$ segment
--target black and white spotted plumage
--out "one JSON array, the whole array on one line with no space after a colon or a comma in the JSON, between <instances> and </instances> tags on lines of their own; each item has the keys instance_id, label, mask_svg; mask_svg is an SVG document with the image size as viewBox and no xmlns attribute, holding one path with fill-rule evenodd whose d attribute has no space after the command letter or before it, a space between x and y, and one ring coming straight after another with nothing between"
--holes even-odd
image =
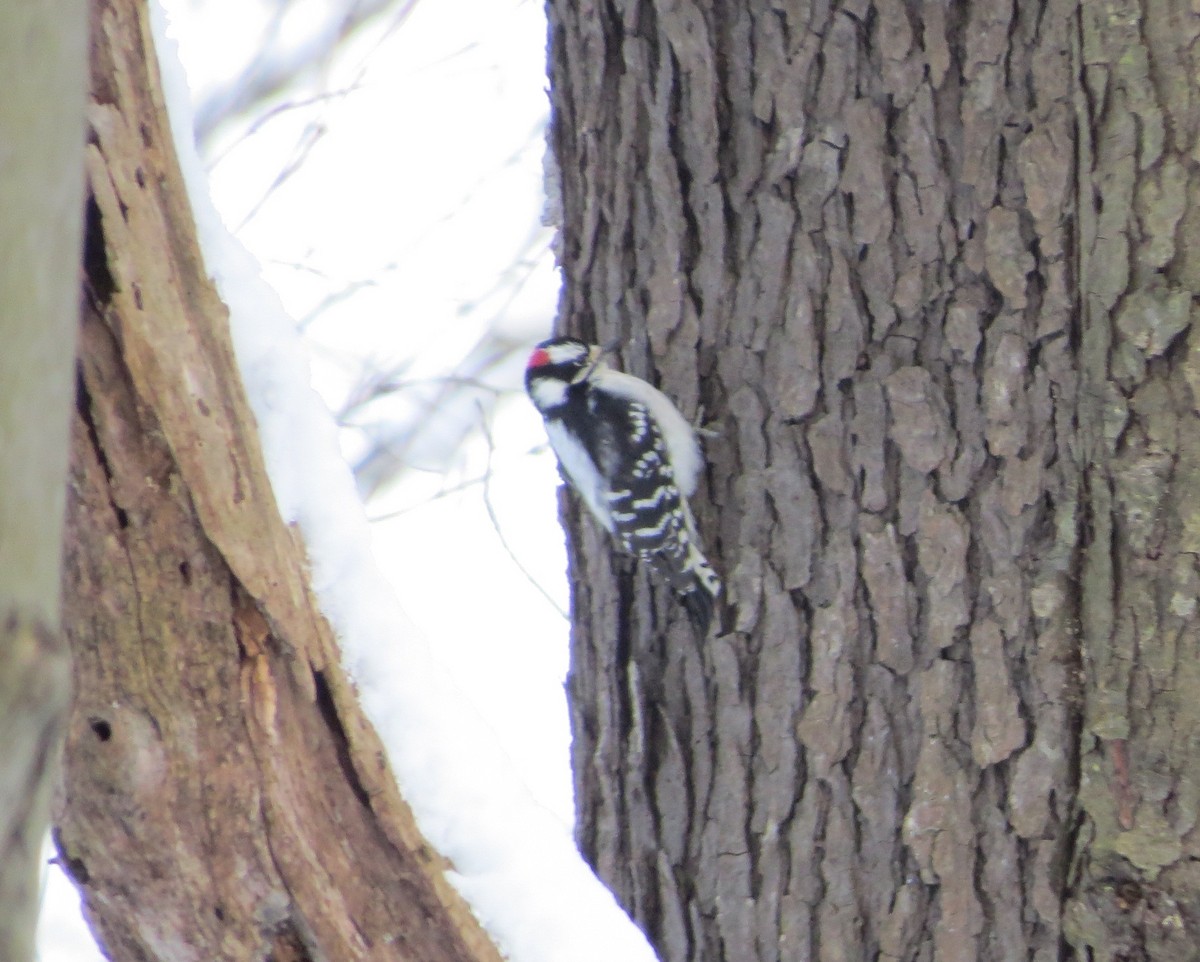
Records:
<instances>
[{"instance_id":1,"label":"black and white spotted plumage","mask_svg":"<svg viewBox=\"0 0 1200 962\"><path fill-rule=\"evenodd\" d=\"M650 564L679 596L696 628L706 634L722 583L705 557L686 498L695 492L703 462L695 432L666 396L644 380L610 369L602 360L602 349L572 338L554 338L539 345L530 356L526 371L526 389L546 422L547 433L567 481L579 493L597 520L613 535L622 548Z\"/></svg>"}]
</instances>

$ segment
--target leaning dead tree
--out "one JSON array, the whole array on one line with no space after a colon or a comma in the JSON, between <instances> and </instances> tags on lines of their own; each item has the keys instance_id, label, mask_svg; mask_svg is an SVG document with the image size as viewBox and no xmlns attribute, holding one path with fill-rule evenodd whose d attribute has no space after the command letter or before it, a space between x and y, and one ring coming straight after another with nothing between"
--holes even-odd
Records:
<instances>
[{"instance_id":1,"label":"leaning dead tree","mask_svg":"<svg viewBox=\"0 0 1200 962\"><path fill-rule=\"evenodd\" d=\"M338 659L330 628L315 606L300 540L278 516L230 344L226 312L206 274L167 122L145 4L136 0L95 0L92 5L91 91L88 115L86 235L76 411L73 422L64 591L65 625L75 663L75 689L55 831L62 863L79 888L92 929L113 962L275 959L498 960L498 955L445 877L446 863L421 837Z\"/></svg>"}]
</instances>

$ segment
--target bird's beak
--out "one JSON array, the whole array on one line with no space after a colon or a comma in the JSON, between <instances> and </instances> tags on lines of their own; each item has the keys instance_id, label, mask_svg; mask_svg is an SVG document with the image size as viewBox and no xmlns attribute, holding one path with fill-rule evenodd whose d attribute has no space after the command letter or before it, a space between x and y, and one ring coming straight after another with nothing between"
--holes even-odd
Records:
<instances>
[{"instance_id":1,"label":"bird's beak","mask_svg":"<svg viewBox=\"0 0 1200 962\"><path fill-rule=\"evenodd\" d=\"M603 346L594 345L590 347L587 355L588 361L587 365L573 379L572 383L580 383L586 380L598 366L602 364L604 355L610 351L618 342L613 343L615 344Z\"/></svg>"}]
</instances>

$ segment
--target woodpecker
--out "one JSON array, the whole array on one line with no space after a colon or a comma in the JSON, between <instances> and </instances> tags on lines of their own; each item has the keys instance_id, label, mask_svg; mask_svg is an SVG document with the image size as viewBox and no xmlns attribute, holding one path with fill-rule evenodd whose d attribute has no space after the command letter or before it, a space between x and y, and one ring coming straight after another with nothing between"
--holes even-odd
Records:
<instances>
[{"instance_id":1,"label":"woodpecker","mask_svg":"<svg viewBox=\"0 0 1200 962\"><path fill-rule=\"evenodd\" d=\"M525 374L526 391L545 421L548 436L564 476L603 527L615 537L621 548L646 562L663 577L679 597L699 634L706 635L722 582L704 556L687 498L695 492L703 462L698 441L689 423L665 395L644 380L610 368L603 360L604 349L564 336L541 342L530 355Z\"/></svg>"}]
</instances>

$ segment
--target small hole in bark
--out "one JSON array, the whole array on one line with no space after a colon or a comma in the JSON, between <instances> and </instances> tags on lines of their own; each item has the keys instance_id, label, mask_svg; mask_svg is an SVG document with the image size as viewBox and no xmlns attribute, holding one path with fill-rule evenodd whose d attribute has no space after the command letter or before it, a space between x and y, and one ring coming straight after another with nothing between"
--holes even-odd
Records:
<instances>
[{"instance_id":1,"label":"small hole in bark","mask_svg":"<svg viewBox=\"0 0 1200 962\"><path fill-rule=\"evenodd\" d=\"M178 569L184 584L190 587L191 583L191 573L189 564L186 560L179 563Z\"/></svg>"},{"instance_id":2,"label":"small hole in bark","mask_svg":"<svg viewBox=\"0 0 1200 962\"><path fill-rule=\"evenodd\" d=\"M106 742L110 740L112 736L112 729L110 724L105 720L98 718L90 718L89 723L92 730L101 742Z\"/></svg>"},{"instance_id":3,"label":"small hole in bark","mask_svg":"<svg viewBox=\"0 0 1200 962\"><path fill-rule=\"evenodd\" d=\"M119 527L123 530L129 527L129 520L127 512L121 508L117 508L117 520Z\"/></svg>"},{"instance_id":4,"label":"small hole in bark","mask_svg":"<svg viewBox=\"0 0 1200 962\"><path fill-rule=\"evenodd\" d=\"M214 906L213 912L216 919L222 923L225 919L225 913L223 907L219 905Z\"/></svg>"}]
</instances>

